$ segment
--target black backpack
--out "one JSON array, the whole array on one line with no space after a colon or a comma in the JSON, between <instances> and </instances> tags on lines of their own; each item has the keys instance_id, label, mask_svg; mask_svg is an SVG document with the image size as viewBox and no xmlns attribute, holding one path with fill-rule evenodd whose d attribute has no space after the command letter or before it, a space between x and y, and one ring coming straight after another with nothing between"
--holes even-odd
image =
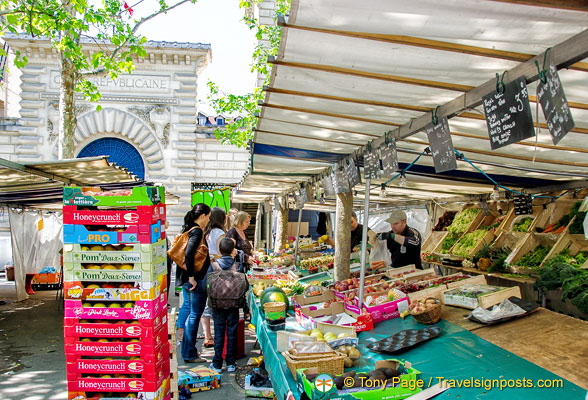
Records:
<instances>
[{"instance_id":1,"label":"black backpack","mask_svg":"<svg viewBox=\"0 0 588 400\"><path fill-rule=\"evenodd\" d=\"M249 283L244 273L227 270L215 271L209 273L207 279L207 289L209 302L209 306L214 309L219 309L242 308L245 303L245 297L249 287Z\"/></svg>"}]
</instances>

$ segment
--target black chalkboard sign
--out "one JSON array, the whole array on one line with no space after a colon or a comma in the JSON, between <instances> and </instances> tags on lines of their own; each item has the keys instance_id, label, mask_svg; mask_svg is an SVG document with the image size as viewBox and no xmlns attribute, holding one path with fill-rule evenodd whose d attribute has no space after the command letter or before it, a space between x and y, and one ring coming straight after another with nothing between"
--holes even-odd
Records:
<instances>
[{"instance_id":1,"label":"black chalkboard sign","mask_svg":"<svg viewBox=\"0 0 588 400\"><path fill-rule=\"evenodd\" d=\"M361 183L361 178L357 167L352 157L349 159L344 161L344 164L345 172L348 178L350 187L352 188Z\"/></svg>"},{"instance_id":2,"label":"black chalkboard sign","mask_svg":"<svg viewBox=\"0 0 588 400\"><path fill-rule=\"evenodd\" d=\"M489 135L491 147L494 150L530 137L535 135L527 88L524 77L520 77L504 86L503 93L493 92L483 97L483 103Z\"/></svg>"},{"instance_id":3,"label":"black chalkboard sign","mask_svg":"<svg viewBox=\"0 0 588 400\"><path fill-rule=\"evenodd\" d=\"M430 147L434 163L436 173L457 169L457 162L447 118L445 116L439 120L437 124L430 124L426 129Z\"/></svg>"},{"instance_id":4,"label":"black chalkboard sign","mask_svg":"<svg viewBox=\"0 0 588 400\"><path fill-rule=\"evenodd\" d=\"M570 131L574 128L575 124L573 120L569 106L558 74L557 69L553 64L549 68L546 72L546 82L545 84L540 80L538 84L538 90L537 95L542 108L545 119L554 144L557 145L560 140Z\"/></svg>"},{"instance_id":5,"label":"black chalkboard sign","mask_svg":"<svg viewBox=\"0 0 588 400\"><path fill-rule=\"evenodd\" d=\"M331 175L327 175L323 177L323 186L325 194L325 196L330 197L334 197L336 194L333 183L333 180Z\"/></svg>"},{"instance_id":6,"label":"black chalkboard sign","mask_svg":"<svg viewBox=\"0 0 588 400\"><path fill-rule=\"evenodd\" d=\"M366 179L376 179L380 177L380 164L379 159L377 155L377 149L373 149L370 151L369 149L364 155L364 175Z\"/></svg>"},{"instance_id":7,"label":"black chalkboard sign","mask_svg":"<svg viewBox=\"0 0 588 400\"><path fill-rule=\"evenodd\" d=\"M350 192L349 182L347 176L344 171L342 167L336 169L336 171L332 174L332 178L333 184L336 194L345 193Z\"/></svg>"},{"instance_id":8,"label":"black chalkboard sign","mask_svg":"<svg viewBox=\"0 0 588 400\"><path fill-rule=\"evenodd\" d=\"M399 170L397 154L396 139L391 139L388 144L384 143L380 144L380 155L382 162L383 173L382 174L383 177L390 177Z\"/></svg>"},{"instance_id":9,"label":"black chalkboard sign","mask_svg":"<svg viewBox=\"0 0 588 400\"><path fill-rule=\"evenodd\" d=\"M513 200L513 206L515 215L524 215L533 214L533 209L532 204L533 198L529 195L516 195Z\"/></svg>"}]
</instances>

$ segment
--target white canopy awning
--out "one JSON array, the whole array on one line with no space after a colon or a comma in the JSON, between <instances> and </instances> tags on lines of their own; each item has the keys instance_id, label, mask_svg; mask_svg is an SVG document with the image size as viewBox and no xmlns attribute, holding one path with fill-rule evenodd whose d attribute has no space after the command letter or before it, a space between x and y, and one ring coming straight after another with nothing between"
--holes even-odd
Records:
<instances>
[{"instance_id":1,"label":"white canopy awning","mask_svg":"<svg viewBox=\"0 0 588 400\"><path fill-rule=\"evenodd\" d=\"M527 77L534 121L542 125L540 136L496 150L491 150L482 106L477 106L449 115L454 147L466 156L475 166L506 186L513 188L535 187L588 179L588 63L584 59L588 54L588 40L568 48L569 54L562 54L557 45L583 33L588 27L588 7L575 9L519 4L509 1L474 1L468 0L432 1L372 0L359 2L348 0L293 0L288 20L283 23L280 50L274 64L254 138L252 167L239 188L239 193L247 193L250 199L263 200L271 195L292 191L295 183L308 181L340 159L401 126L405 129L432 110L468 93L492 80L495 74L510 70L553 47L554 57L571 59L571 68L558 71L577 127L556 145L552 143L541 108L536 116L536 81ZM425 154L407 173L407 185L399 188L399 180L391 181L385 202L402 202L434 198L445 198L493 191L494 185L467 161L458 161L458 170L442 175L435 174L431 157ZM402 169L411 163L428 145L426 133L421 130L398 141L398 156ZM513 74L506 74L505 82L518 78ZM360 185L355 188L361 194L364 188ZM534 4L555 4L538 1Z\"/></svg>"}]
</instances>

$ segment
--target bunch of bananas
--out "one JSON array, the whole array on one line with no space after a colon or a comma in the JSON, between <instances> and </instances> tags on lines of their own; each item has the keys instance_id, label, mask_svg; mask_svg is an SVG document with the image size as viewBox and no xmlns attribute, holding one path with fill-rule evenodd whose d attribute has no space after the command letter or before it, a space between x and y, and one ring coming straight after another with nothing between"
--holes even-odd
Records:
<instances>
[{"instance_id":1,"label":"bunch of bananas","mask_svg":"<svg viewBox=\"0 0 588 400\"><path fill-rule=\"evenodd\" d=\"M303 294L305 286L298 281L284 280L278 280L272 285L282 289L286 295L290 296L292 295Z\"/></svg>"}]
</instances>

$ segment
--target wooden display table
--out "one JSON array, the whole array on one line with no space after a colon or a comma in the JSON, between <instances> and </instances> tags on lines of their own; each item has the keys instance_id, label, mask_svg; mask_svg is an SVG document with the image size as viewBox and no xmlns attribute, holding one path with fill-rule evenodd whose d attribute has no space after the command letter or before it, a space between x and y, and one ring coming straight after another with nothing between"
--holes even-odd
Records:
<instances>
[{"instance_id":1,"label":"wooden display table","mask_svg":"<svg viewBox=\"0 0 588 400\"><path fill-rule=\"evenodd\" d=\"M498 346L540 366L588 390L588 326L588 322L561 314L542 308L526 316L499 324L488 326L474 322L463 318L469 314L469 310L456 307L444 306L441 317L457 325Z\"/></svg>"}]
</instances>

